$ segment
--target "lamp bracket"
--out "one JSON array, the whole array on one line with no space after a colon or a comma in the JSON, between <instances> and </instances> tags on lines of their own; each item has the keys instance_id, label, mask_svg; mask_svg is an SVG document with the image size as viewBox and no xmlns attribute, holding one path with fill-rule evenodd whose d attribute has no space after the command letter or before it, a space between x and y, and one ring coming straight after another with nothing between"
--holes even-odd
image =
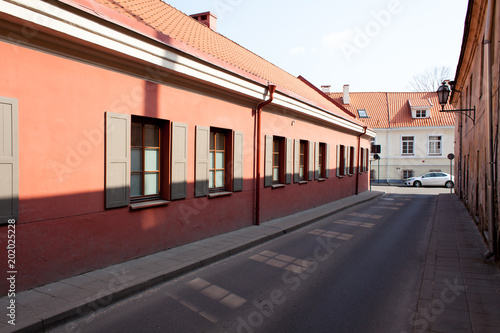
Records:
<instances>
[{"instance_id":1,"label":"lamp bracket","mask_svg":"<svg viewBox=\"0 0 500 333\"><path fill-rule=\"evenodd\" d=\"M468 117L473 121L473 125L475 125L475 114L476 109L475 105L474 108L470 109L460 109L448 110L444 110L444 106L442 106L442 110L439 112L456 112L466 114L464 115ZM472 112L472 116L471 117L470 112Z\"/></svg>"}]
</instances>

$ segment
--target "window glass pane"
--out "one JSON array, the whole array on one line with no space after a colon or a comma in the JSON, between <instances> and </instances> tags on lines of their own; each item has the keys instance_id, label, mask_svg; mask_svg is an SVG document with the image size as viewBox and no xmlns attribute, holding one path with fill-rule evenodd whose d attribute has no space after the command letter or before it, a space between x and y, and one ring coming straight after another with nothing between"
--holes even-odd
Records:
<instances>
[{"instance_id":1,"label":"window glass pane","mask_svg":"<svg viewBox=\"0 0 500 333\"><path fill-rule=\"evenodd\" d=\"M274 159L273 164L274 166L278 166L279 164L279 154L274 154Z\"/></svg>"},{"instance_id":2,"label":"window glass pane","mask_svg":"<svg viewBox=\"0 0 500 333\"><path fill-rule=\"evenodd\" d=\"M142 146L142 124L140 123L135 123L133 122L131 126L131 145L134 146Z\"/></svg>"},{"instance_id":3,"label":"window glass pane","mask_svg":"<svg viewBox=\"0 0 500 333\"><path fill-rule=\"evenodd\" d=\"M159 126L155 125L147 124L145 124L145 146L154 147L159 147Z\"/></svg>"},{"instance_id":4,"label":"window glass pane","mask_svg":"<svg viewBox=\"0 0 500 333\"><path fill-rule=\"evenodd\" d=\"M304 154L304 148L305 144L301 142L300 145L300 154Z\"/></svg>"},{"instance_id":5,"label":"window glass pane","mask_svg":"<svg viewBox=\"0 0 500 333\"><path fill-rule=\"evenodd\" d=\"M155 171L159 170L159 150L157 149L145 149L145 171Z\"/></svg>"},{"instance_id":6,"label":"window glass pane","mask_svg":"<svg viewBox=\"0 0 500 333\"><path fill-rule=\"evenodd\" d=\"M215 157L215 153L212 151L210 152L209 153L209 160L210 166L209 164L209 169L214 169L215 165L215 160L214 162Z\"/></svg>"},{"instance_id":7,"label":"window glass pane","mask_svg":"<svg viewBox=\"0 0 500 333\"><path fill-rule=\"evenodd\" d=\"M152 195L159 194L159 173L146 173L145 176L144 191L144 195Z\"/></svg>"},{"instance_id":8,"label":"window glass pane","mask_svg":"<svg viewBox=\"0 0 500 333\"><path fill-rule=\"evenodd\" d=\"M279 181L279 168L273 168L273 181Z\"/></svg>"},{"instance_id":9,"label":"window glass pane","mask_svg":"<svg viewBox=\"0 0 500 333\"><path fill-rule=\"evenodd\" d=\"M215 134L214 132L210 132L210 148L208 149L212 150L216 149L214 148L215 146L214 139L215 141Z\"/></svg>"},{"instance_id":10,"label":"window glass pane","mask_svg":"<svg viewBox=\"0 0 500 333\"><path fill-rule=\"evenodd\" d=\"M304 175L304 167L300 167L299 170L299 178L302 179L303 179Z\"/></svg>"},{"instance_id":11,"label":"window glass pane","mask_svg":"<svg viewBox=\"0 0 500 333\"><path fill-rule=\"evenodd\" d=\"M215 187L219 188L220 187L224 187L224 171L222 170L220 171L216 171L215 179L216 185L215 183Z\"/></svg>"},{"instance_id":12,"label":"window glass pane","mask_svg":"<svg viewBox=\"0 0 500 333\"><path fill-rule=\"evenodd\" d=\"M304 155L300 155L300 165L304 165Z\"/></svg>"},{"instance_id":13,"label":"window glass pane","mask_svg":"<svg viewBox=\"0 0 500 333\"><path fill-rule=\"evenodd\" d=\"M216 133L216 149L219 150L224 150L224 134L222 133Z\"/></svg>"},{"instance_id":14,"label":"window glass pane","mask_svg":"<svg viewBox=\"0 0 500 333\"><path fill-rule=\"evenodd\" d=\"M132 172L137 171L142 171L142 149L140 148L132 148L131 151L131 170Z\"/></svg>"},{"instance_id":15,"label":"window glass pane","mask_svg":"<svg viewBox=\"0 0 500 333\"><path fill-rule=\"evenodd\" d=\"M214 171L209 171L209 188L214 188Z\"/></svg>"},{"instance_id":16,"label":"window glass pane","mask_svg":"<svg viewBox=\"0 0 500 333\"><path fill-rule=\"evenodd\" d=\"M223 169L224 167L224 152L217 152L216 155L216 168L219 169Z\"/></svg>"},{"instance_id":17,"label":"window glass pane","mask_svg":"<svg viewBox=\"0 0 500 333\"><path fill-rule=\"evenodd\" d=\"M142 194L142 175L140 174L131 174L131 197L135 197L143 195Z\"/></svg>"},{"instance_id":18,"label":"window glass pane","mask_svg":"<svg viewBox=\"0 0 500 333\"><path fill-rule=\"evenodd\" d=\"M273 151L276 153L280 152L279 151L279 140L275 139L273 142Z\"/></svg>"}]
</instances>

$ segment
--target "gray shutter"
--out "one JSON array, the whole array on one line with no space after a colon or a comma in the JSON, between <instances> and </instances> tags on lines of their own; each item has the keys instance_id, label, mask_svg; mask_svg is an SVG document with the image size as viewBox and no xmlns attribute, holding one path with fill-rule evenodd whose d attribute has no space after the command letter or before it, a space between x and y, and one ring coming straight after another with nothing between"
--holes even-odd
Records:
<instances>
[{"instance_id":1,"label":"gray shutter","mask_svg":"<svg viewBox=\"0 0 500 333\"><path fill-rule=\"evenodd\" d=\"M319 152L320 146L319 142L315 142L315 150L314 154L315 164L315 179L319 179L320 178L319 161Z\"/></svg>"},{"instance_id":2,"label":"gray shutter","mask_svg":"<svg viewBox=\"0 0 500 333\"><path fill-rule=\"evenodd\" d=\"M172 157L171 180L171 200L182 199L187 197L187 177L188 139L188 124L174 122L172 125Z\"/></svg>"},{"instance_id":3,"label":"gray shutter","mask_svg":"<svg viewBox=\"0 0 500 333\"><path fill-rule=\"evenodd\" d=\"M294 181L295 183L299 182L299 178L300 158L300 140L297 139L295 140L294 141Z\"/></svg>"},{"instance_id":4,"label":"gray shutter","mask_svg":"<svg viewBox=\"0 0 500 333\"><path fill-rule=\"evenodd\" d=\"M291 139L287 139L286 142L286 177L285 183L289 185L292 181L292 174L293 154L293 140Z\"/></svg>"},{"instance_id":5,"label":"gray shutter","mask_svg":"<svg viewBox=\"0 0 500 333\"><path fill-rule=\"evenodd\" d=\"M309 141L308 156L308 180L311 181L315 178L313 178L314 174L313 172L314 166L314 150L313 152L314 146L314 142Z\"/></svg>"},{"instance_id":6,"label":"gray shutter","mask_svg":"<svg viewBox=\"0 0 500 333\"><path fill-rule=\"evenodd\" d=\"M330 144L326 144L326 148L325 165L325 178L329 178L330 164Z\"/></svg>"},{"instance_id":7,"label":"gray shutter","mask_svg":"<svg viewBox=\"0 0 500 333\"><path fill-rule=\"evenodd\" d=\"M196 148L195 175L195 197L200 197L208 195L209 189L208 190L209 168L209 154L210 132L210 128L208 127L196 126Z\"/></svg>"},{"instance_id":8,"label":"gray shutter","mask_svg":"<svg viewBox=\"0 0 500 333\"><path fill-rule=\"evenodd\" d=\"M111 208L128 206L130 198L130 161L131 121L131 115L106 112L106 208Z\"/></svg>"},{"instance_id":9,"label":"gray shutter","mask_svg":"<svg viewBox=\"0 0 500 333\"><path fill-rule=\"evenodd\" d=\"M0 224L6 223L11 219L18 220L19 206L19 164L18 141L18 103L16 99L0 97L0 190Z\"/></svg>"},{"instance_id":10,"label":"gray shutter","mask_svg":"<svg viewBox=\"0 0 500 333\"><path fill-rule=\"evenodd\" d=\"M340 145L336 145L336 175L339 176L340 176Z\"/></svg>"},{"instance_id":11,"label":"gray shutter","mask_svg":"<svg viewBox=\"0 0 500 333\"><path fill-rule=\"evenodd\" d=\"M272 179L273 151L273 136L269 135L265 135L265 156L264 161L265 165L264 176L264 186L271 186L272 184Z\"/></svg>"},{"instance_id":12,"label":"gray shutter","mask_svg":"<svg viewBox=\"0 0 500 333\"><path fill-rule=\"evenodd\" d=\"M243 132L235 131L234 134L234 155L233 159L234 163L233 170L233 191L243 191L243 156L244 148L243 150L244 141Z\"/></svg>"}]
</instances>

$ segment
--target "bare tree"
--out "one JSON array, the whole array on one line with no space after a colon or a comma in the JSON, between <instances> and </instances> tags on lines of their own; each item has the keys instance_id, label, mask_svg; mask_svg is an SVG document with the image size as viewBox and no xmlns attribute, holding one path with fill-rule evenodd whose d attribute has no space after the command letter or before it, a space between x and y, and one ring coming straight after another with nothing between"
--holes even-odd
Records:
<instances>
[{"instance_id":1,"label":"bare tree","mask_svg":"<svg viewBox=\"0 0 500 333\"><path fill-rule=\"evenodd\" d=\"M407 86L410 91L419 92L435 92L441 84L445 79L451 79L451 71L450 67L443 66L441 67L435 67L425 72L415 75L410 81Z\"/></svg>"}]
</instances>

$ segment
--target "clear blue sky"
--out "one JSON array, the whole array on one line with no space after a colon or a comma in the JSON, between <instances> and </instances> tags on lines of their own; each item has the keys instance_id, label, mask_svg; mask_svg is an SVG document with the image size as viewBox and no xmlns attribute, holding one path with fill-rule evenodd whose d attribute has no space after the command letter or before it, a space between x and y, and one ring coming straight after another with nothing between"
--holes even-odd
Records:
<instances>
[{"instance_id":1,"label":"clear blue sky","mask_svg":"<svg viewBox=\"0 0 500 333\"><path fill-rule=\"evenodd\" d=\"M350 84L351 91L407 91L409 82L414 75L427 71L437 66L450 66L453 77L458 63L468 0L310 0L163 0L186 14L193 14L208 11L214 12L218 18L218 32L295 76L301 75L317 86L332 85L332 91L341 91L344 84Z\"/></svg>"}]
</instances>

